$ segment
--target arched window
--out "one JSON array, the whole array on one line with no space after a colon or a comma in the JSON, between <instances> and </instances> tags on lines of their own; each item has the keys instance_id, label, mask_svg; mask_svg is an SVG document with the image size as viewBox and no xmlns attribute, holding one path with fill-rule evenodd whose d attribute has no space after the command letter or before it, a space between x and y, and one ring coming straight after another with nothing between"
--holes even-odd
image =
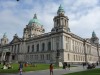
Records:
<instances>
[{"instance_id":1,"label":"arched window","mask_svg":"<svg viewBox=\"0 0 100 75\"><path fill-rule=\"evenodd\" d=\"M68 60L70 60L70 55L68 53Z\"/></svg>"},{"instance_id":2,"label":"arched window","mask_svg":"<svg viewBox=\"0 0 100 75\"><path fill-rule=\"evenodd\" d=\"M39 51L39 44L37 44L37 51Z\"/></svg>"},{"instance_id":3,"label":"arched window","mask_svg":"<svg viewBox=\"0 0 100 75\"><path fill-rule=\"evenodd\" d=\"M75 54L74 56L74 62L75 60Z\"/></svg>"},{"instance_id":4,"label":"arched window","mask_svg":"<svg viewBox=\"0 0 100 75\"><path fill-rule=\"evenodd\" d=\"M76 61L78 61L78 58L76 54Z\"/></svg>"},{"instance_id":5,"label":"arched window","mask_svg":"<svg viewBox=\"0 0 100 75\"><path fill-rule=\"evenodd\" d=\"M32 52L34 52L34 45L32 45Z\"/></svg>"},{"instance_id":6,"label":"arched window","mask_svg":"<svg viewBox=\"0 0 100 75\"><path fill-rule=\"evenodd\" d=\"M12 55L12 60L15 60L15 55Z\"/></svg>"},{"instance_id":7,"label":"arched window","mask_svg":"<svg viewBox=\"0 0 100 75\"><path fill-rule=\"evenodd\" d=\"M45 45L46 44L42 43L42 51L46 50L45 49Z\"/></svg>"},{"instance_id":8,"label":"arched window","mask_svg":"<svg viewBox=\"0 0 100 75\"><path fill-rule=\"evenodd\" d=\"M48 42L48 50L51 50L51 42Z\"/></svg>"},{"instance_id":9,"label":"arched window","mask_svg":"<svg viewBox=\"0 0 100 75\"><path fill-rule=\"evenodd\" d=\"M30 50L30 46L28 46L28 50L27 52L28 54Z\"/></svg>"}]
</instances>

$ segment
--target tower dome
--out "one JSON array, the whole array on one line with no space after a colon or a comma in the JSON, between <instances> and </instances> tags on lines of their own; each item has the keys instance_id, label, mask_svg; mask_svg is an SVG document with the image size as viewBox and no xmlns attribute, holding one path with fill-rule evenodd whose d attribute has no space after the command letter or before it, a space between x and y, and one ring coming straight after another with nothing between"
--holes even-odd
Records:
<instances>
[{"instance_id":1,"label":"tower dome","mask_svg":"<svg viewBox=\"0 0 100 75\"><path fill-rule=\"evenodd\" d=\"M92 33L91 42L96 44L99 43L99 38L97 37L95 32L93 31Z\"/></svg>"},{"instance_id":2,"label":"tower dome","mask_svg":"<svg viewBox=\"0 0 100 75\"><path fill-rule=\"evenodd\" d=\"M1 45L9 44L8 43L8 39L6 34L5 32L2 39L1 37Z\"/></svg>"},{"instance_id":3,"label":"tower dome","mask_svg":"<svg viewBox=\"0 0 100 75\"><path fill-rule=\"evenodd\" d=\"M96 37L96 35L94 31L92 33L92 37Z\"/></svg>"},{"instance_id":4,"label":"tower dome","mask_svg":"<svg viewBox=\"0 0 100 75\"><path fill-rule=\"evenodd\" d=\"M63 14L63 16L65 12L63 7L61 6L63 5L60 5L57 12L58 15Z\"/></svg>"}]
</instances>

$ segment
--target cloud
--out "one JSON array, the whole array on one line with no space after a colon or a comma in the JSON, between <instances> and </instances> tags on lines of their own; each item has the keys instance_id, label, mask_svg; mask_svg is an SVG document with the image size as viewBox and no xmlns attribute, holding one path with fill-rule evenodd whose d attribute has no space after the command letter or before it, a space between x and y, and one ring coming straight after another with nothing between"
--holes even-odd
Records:
<instances>
[{"instance_id":1,"label":"cloud","mask_svg":"<svg viewBox=\"0 0 100 75\"><path fill-rule=\"evenodd\" d=\"M79 16L87 14L88 11L93 9L94 8L98 6L98 4L99 0L90 0L92 1L88 0L66 0L68 1L64 0L63 1L63 2L65 9L67 12L65 13L69 14L73 14L74 12L75 15L81 17Z\"/></svg>"},{"instance_id":2,"label":"cloud","mask_svg":"<svg viewBox=\"0 0 100 75\"><path fill-rule=\"evenodd\" d=\"M33 0L24 0L23 2L26 4L33 4Z\"/></svg>"},{"instance_id":3,"label":"cloud","mask_svg":"<svg viewBox=\"0 0 100 75\"><path fill-rule=\"evenodd\" d=\"M21 24L21 20L17 17L15 17L13 13L11 11L7 10L6 10L2 12L0 12L0 18L1 16L0 21L0 27L1 25L0 30L2 34L6 32L8 36L9 34L10 38L16 33L19 33L19 30L21 31L23 30L20 30L22 28ZM10 35L11 34L13 35Z\"/></svg>"},{"instance_id":4,"label":"cloud","mask_svg":"<svg viewBox=\"0 0 100 75\"><path fill-rule=\"evenodd\" d=\"M88 0L76 0L76 1L73 6L77 7L81 6L88 7L92 7L98 4L98 0L90 0L92 1Z\"/></svg>"},{"instance_id":5,"label":"cloud","mask_svg":"<svg viewBox=\"0 0 100 75\"><path fill-rule=\"evenodd\" d=\"M47 1L41 0L26 0L22 0L18 2L17 1L9 0L7 1L5 0L0 2L0 33L0 37L2 37L3 33L7 32L7 35L10 40L12 40L14 34L17 33L21 38L23 35L23 28L28 24L29 20L33 18L34 14L37 13L37 16L41 23L43 24L46 31L46 32L50 32L53 26L54 26L53 21L54 16L58 15L57 14L57 11L60 4L62 4L65 10L65 14L69 17L69 26L72 32L82 37L91 37L91 34L94 29L98 35L99 32L100 34L100 28L99 23L100 25L99 19L100 21L100 14L99 16L100 10L99 12L100 8L98 4L98 2L100 0L58 0L45 0Z\"/></svg>"},{"instance_id":6,"label":"cloud","mask_svg":"<svg viewBox=\"0 0 100 75\"><path fill-rule=\"evenodd\" d=\"M100 14L99 13L100 13L100 7L97 7L91 10L91 11L88 11L88 13L86 15L82 16L78 20L77 19L76 20L75 19L70 21L70 26L72 28L73 32L76 32L77 34L80 34L80 36L82 36L82 37L88 37L91 36L91 34L93 30L97 31L99 27L100 28L99 24L100 24L99 18L100 19ZM83 34L80 34L80 32L83 33ZM81 31L79 32L79 31ZM83 35L83 34L85 34ZM87 34L89 34L87 35ZM84 35L86 35L84 36ZM100 36L99 37L100 37Z\"/></svg>"},{"instance_id":7,"label":"cloud","mask_svg":"<svg viewBox=\"0 0 100 75\"><path fill-rule=\"evenodd\" d=\"M5 32L6 32L9 39L11 40L12 39L14 34L17 33L21 38L23 35L23 28L28 24L29 20L33 18L34 13L38 13L38 15L42 15L46 12L43 12L43 14L41 13L42 9L41 5L37 2L33 3L31 2L32 0L27 2L27 0L26 0L22 3L23 2L19 2L9 1L1 2L0 7L2 7L1 10L2 8L2 12L0 9L0 18L1 16L0 21L0 27L1 25L0 30L1 34L0 32L0 37L2 37ZM29 10L28 8L29 4L31 6ZM41 16L43 17L45 16ZM44 18L40 18L42 19ZM42 21L44 20L40 20ZM46 24L45 22L44 24ZM25 7L26 6L28 7Z\"/></svg>"},{"instance_id":8,"label":"cloud","mask_svg":"<svg viewBox=\"0 0 100 75\"><path fill-rule=\"evenodd\" d=\"M8 0L10 1L4 1L2 2L1 0L0 5L0 7L5 10L6 9L11 9L15 8L15 6L19 3L12 1Z\"/></svg>"}]
</instances>

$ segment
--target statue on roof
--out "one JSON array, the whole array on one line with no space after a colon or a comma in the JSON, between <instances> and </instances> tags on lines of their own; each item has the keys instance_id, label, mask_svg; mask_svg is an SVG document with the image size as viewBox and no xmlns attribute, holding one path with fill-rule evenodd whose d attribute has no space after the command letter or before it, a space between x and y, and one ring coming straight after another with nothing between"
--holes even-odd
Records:
<instances>
[{"instance_id":1,"label":"statue on roof","mask_svg":"<svg viewBox=\"0 0 100 75\"><path fill-rule=\"evenodd\" d=\"M36 13L35 13L33 18L37 19L37 17Z\"/></svg>"},{"instance_id":2,"label":"statue on roof","mask_svg":"<svg viewBox=\"0 0 100 75\"><path fill-rule=\"evenodd\" d=\"M5 32L3 36L3 37L7 37L6 32Z\"/></svg>"}]
</instances>

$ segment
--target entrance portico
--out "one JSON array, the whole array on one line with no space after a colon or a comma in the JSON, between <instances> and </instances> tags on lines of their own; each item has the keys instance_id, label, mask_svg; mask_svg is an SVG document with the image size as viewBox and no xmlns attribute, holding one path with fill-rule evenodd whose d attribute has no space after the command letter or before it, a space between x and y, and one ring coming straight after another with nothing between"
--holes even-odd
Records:
<instances>
[{"instance_id":1,"label":"entrance portico","mask_svg":"<svg viewBox=\"0 0 100 75\"><path fill-rule=\"evenodd\" d=\"M2 52L1 57L0 55L1 61L11 62L10 61L10 57L11 53L9 49L3 49Z\"/></svg>"}]
</instances>

